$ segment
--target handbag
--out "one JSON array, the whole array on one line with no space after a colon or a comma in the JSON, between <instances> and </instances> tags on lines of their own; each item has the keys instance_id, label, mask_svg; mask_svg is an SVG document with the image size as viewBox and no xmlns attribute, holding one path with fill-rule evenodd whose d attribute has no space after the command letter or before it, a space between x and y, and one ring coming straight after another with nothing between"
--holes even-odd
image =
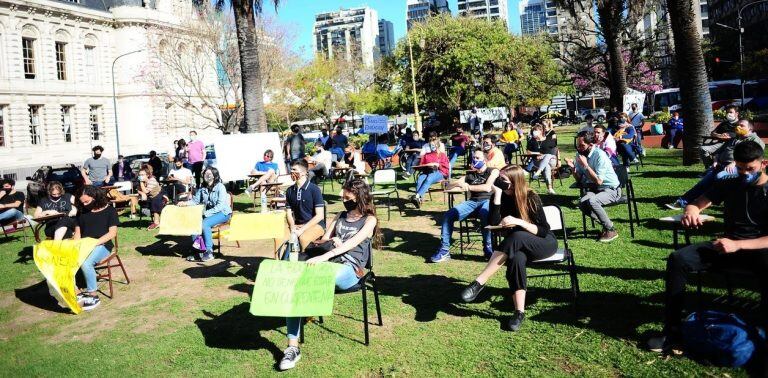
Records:
<instances>
[{"instance_id":1,"label":"handbag","mask_svg":"<svg viewBox=\"0 0 768 378\"><path fill-rule=\"evenodd\" d=\"M682 332L685 349L691 356L697 359L707 360L718 366L733 367L741 367L754 357L764 352L760 348L766 339L764 332L750 326L734 314L715 311L709 311L695 312L689 315L682 325Z\"/></svg>"}]
</instances>

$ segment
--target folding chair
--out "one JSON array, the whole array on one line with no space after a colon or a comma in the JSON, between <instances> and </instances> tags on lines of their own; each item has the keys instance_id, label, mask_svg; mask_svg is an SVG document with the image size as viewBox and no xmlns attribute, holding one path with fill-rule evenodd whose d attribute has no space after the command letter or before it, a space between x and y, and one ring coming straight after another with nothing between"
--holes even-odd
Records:
<instances>
[{"instance_id":1,"label":"folding chair","mask_svg":"<svg viewBox=\"0 0 768 378\"><path fill-rule=\"evenodd\" d=\"M116 186L115 190L120 193L127 195L133 192L133 183L130 181L121 181L115 183L114 186ZM123 209L130 206L130 198L119 200L114 198L108 195L110 198L110 202L115 209Z\"/></svg>"},{"instance_id":2,"label":"folding chair","mask_svg":"<svg viewBox=\"0 0 768 378\"><path fill-rule=\"evenodd\" d=\"M387 200L386 204L388 212L388 216L387 220L391 220L391 198L393 194L397 197L398 201L400 200L399 193L397 186L397 175L395 169L378 169L373 174L373 180L371 194L374 198L382 196L386 196ZM402 216L402 210L398 203L398 211Z\"/></svg>"},{"instance_id":3,"label":"folding chair","mask_svg":"<svg viewBox=\"0 0 768 378\"><path fill-rule=\"evenodd\" d=\"M551 179L553 183L555 178L557 178L562 186L564 185L562 179L559 174L557 174L558 170L562 165L559 148L554 159L550 161L551 173ZM539 178L535 180L540 187L542 182L546 182L546 178L540 175ZM534 180L532 172L528 177L531 184Z\"/></svg>"},{"instance_id":4,"label":"folding chair","mask_svg":"<svg viewBox=\"0 0 768 378\"><path fill-rule=\"evenodd\" d=\"M613 168L619 180L619 187L623 192L621 197L618 202L605 206L610 207L617 205L626 203L628 207L628 214L630 226L631 236L633 239L635 236L635 222L640 227L639 213L633 185L631 178L625 167L620 165L614 165ZM586 223L587 215L582 212L582 223L584 236L586 236L587 230ZM578 186L580 190L580 198L586 193L586 187ZM593 228L595 225L593 220L591 220Z\"/></svg>"},{"instance_id":5,"label":"folding chair","mask_svg":"<svg viewBox=\"0 0 768 378\"><path fill-rule=\"evenodd\" d=\"M95 266L96 272L106 270L106 273L97 273L97 280L107 279L109 286L109 293L108 297L111 299L114 298L113 291L113 287L112 268L120 268L125 278L125 283L126 285L130 284L130 280L127 274L123 264L118 254L118 237L116 234L114 241L114 247L112 252Z\"/></svg>"},{"instance_id":6,"label":"folding chair","mask_svg":"<svg viewBox=\"0 0 768 378\"><path fill-rule=\"evenodd\" d=\"M25 245L27 241L27 233L26 229L32 227L27 215L28 209L26 200L23 205L23 212L24 216L22 219L9 222L0 226L2 229L5 238L7 239L9 235L21 231Z\"/></svg>"}]
</instances>

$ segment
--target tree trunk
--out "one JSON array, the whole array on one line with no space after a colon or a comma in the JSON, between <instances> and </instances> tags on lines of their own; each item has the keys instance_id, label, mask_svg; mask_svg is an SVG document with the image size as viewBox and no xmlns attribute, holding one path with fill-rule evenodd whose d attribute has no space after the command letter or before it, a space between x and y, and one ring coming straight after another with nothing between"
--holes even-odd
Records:
<instances>
[{"instance_id":1,"label":"tree trunk","mask_svg":"<svg viewBox=\"0 0 768 378\"><path fill-rule=\"evenodd\" d=\"M242 93L244 109L244 119L247 133L262 132L267 132L267 126L263 98L263 91L258 49L259 40L256 26L254 9L252 0L232 0L232 5L234 12L234 17L237 33L241 69Z\"/></svg>"},{"instance_id":2,"label":"tree trunk","mask_svg":"<svg viewBox=\"0 0 768 378\"><path fill-rule=\"evenodd\" d=\"M685 122L683 165L691 165L700 161L698 151L704 136L709 135L713 126L713 119L712 108L705 63L701 46L701 38L697 28L693 6L699 6L698 1L686 0L667 0L669 15L674 39L676 66L685 70L684 76L678 73L681 101Z\"/></svg>"},{"instance_id":3,"label":"tree trunk","mask_svg":"<svg viewBox=\"0 0 768 378\"><path fill-rule=\"evenodd\" d=\"M600 4L597 9L600 25L603 31L607 50L609 57L610 67L607 67L609 75L610 106L615 107L621 111L623 107L623 97L627 91L627 87L626 70L622 55L620 38L621 24L621 20L623 9L623 1L619 0L605 0L597 4Z\"/></svg>"}]
</instances>

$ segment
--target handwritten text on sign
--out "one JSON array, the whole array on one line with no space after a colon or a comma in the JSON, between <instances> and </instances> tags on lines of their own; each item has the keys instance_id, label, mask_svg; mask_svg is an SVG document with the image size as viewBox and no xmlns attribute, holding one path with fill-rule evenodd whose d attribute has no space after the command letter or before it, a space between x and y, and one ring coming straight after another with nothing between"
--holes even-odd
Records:
<instances>
[{"instance_id":1,"label":"handwritten text on sign","mask_svg":"<svg viewBox=\"0 0 768 378\"><path fill-rule=\"evenodd\" d=\"M365 115L363 118L363 127L364 133L369 134L384 134L388 132L388 116Z\"/></svg>"},{"instance_id":2,"label":"handwritten text on sign","mask_svg":"<svg viewBox=\"0 0 768 378\"><path fill-rule=\"evenodd\" d=\"M253 315L260 316L294 317L330 315L332 313L335 281L336 274L340 265L332 263L321 263L314 265L298 262L264 260L260 265L255 282L250 311Z\"/></svg>"},{"instance_id":3,"label":"handwritten text on sign","mask_svg":"<svg viewBox=\"0 0 768 378\"><path fill-rule=\"evenodd\" d=\"M64 240L60 241L46 240L34 246L33 251L33 257L36 265L45 278L52 289L51 293L61 302L65 303L75 314L79 314L82 310L76 300L75 283L75 274L97 244L97 240L92 238L86 238L77 240Z\"/></svg>"}]
</instances>

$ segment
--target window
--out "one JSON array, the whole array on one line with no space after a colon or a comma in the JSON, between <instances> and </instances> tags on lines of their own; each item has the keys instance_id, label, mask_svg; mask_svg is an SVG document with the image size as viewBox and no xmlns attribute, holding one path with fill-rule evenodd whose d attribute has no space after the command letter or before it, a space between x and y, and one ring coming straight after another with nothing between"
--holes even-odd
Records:
<instances>
[{"instance_id":1,"label":"window","mask_svg":"<svg viewBox=\"0 0 768 378\"><path fill-rule=\"evenodd\" d=\"M61 115L62 131L64 138L64 142L72 142L71 125L71 115L73 106L69 105L62 105L61 108Z\"/></svg>"},{"instance_id":2,"label":"window","mask_svg":"<svg viewBox=\"0 0 768 378\"><path fill-rule=\"evenodd\" d=\"M31 141L31 145L36 145L40 144L41 140L40 131L40 111L42 107L41 105L30 105L28 109L29 115L29 129Z\"/></svg>"},{"instance_id":3,"label":"window","mask_svg":"<svg viewBox=\"0 0 768 378\"><path fill-rule=\"evenodd\" d=\"M6 121L7 123L6 118L7 106L3 105L0 105L0 147L5 147L6 145L5 137Z\"/></svg>"},{"instance_id":4,"label":"window","mask_svg":"<svg viewBox=\"0 0 768 378\"><path fill-rule=\"evenodd\" d=\"M85 47L85 71L87 82L91 83L95 83L97 80L96 54L96 50L95 46L87 45Z\"/></svg>"},{"instance_id":5,"label":"window","mask_svg":"<svg viewBox=\"0 0 768 378\"><path fill-rule=\"evenodd\" d=\"M99 126L100 112L101 106L97 105L90 105L90 117L89 115L90 128L91 140L95 141L99 140L100 134Z\"/></svg>"},{"instance_id":6,"label":"window","mask_svg":"<svg viewBox=\"0 0 768 378\"><path fill-rule=\"evenodd\" d=\"M35 39L34 38L22 38L22 49L24 72L24 77L27 79L35 79L36 75L35 64L35 50L34 52Z\"/></svg>"},{"instance_id":7,"label":"window","mask_svg":"<svg viewBox=\"0 0 768 378\"><path fill-rule=\"evenodd\" d=\"M55 52L57 75L57 80L67 80L66 65L66 42L55 42Z\"/></svg>"}]
</instances>

